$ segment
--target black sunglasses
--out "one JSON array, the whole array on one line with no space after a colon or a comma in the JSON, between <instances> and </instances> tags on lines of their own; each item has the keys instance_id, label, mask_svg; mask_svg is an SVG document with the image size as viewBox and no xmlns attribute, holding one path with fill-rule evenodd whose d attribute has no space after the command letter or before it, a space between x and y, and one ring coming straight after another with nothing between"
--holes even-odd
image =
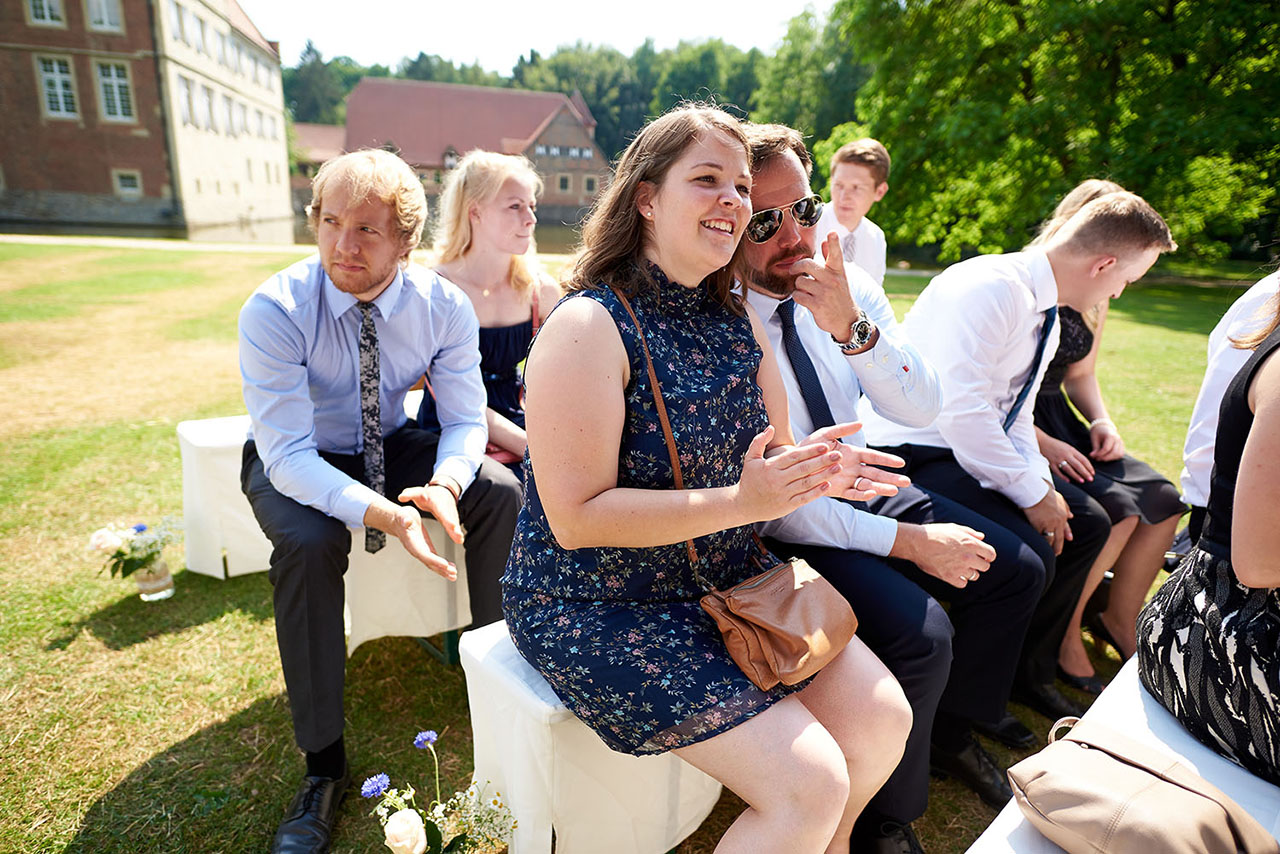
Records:
<instances>
[{"instance_id":1,"label":"black sunglasses","mask_svg":"<svg viewBox=\"0 0 1280 854\"><path fill-rule=\"evenodd\" d=\"M755 212L749 220L744 236L752 243L761 244L771 239L782 225L785 210L790 209L798 226L805 228L812 227L818 222L824 205L819 196L813 195L798 200L786 206Z\"/></svg>"}]
</instances>

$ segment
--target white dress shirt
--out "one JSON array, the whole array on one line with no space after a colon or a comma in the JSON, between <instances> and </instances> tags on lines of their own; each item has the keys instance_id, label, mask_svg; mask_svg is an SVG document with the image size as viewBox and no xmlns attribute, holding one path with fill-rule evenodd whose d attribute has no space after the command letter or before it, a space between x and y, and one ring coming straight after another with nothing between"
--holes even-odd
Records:
<instances>
[{"instance_id":1,"label":"white dress shirt","mask_svg":"<svg viewBox=\"0 0 1280 854\"><path fill-rule=\"evenodd\" d=\"M266 281L248 298L239 316L239 347L244 399L251 419L253 436L268 479L280 493L354 527L362 527L364 515L377 493L323 460L320 451L351 455L363 452L358 340L361 318L354 295L337 290L316 255L292 265ZM373 303L380 364L380 416L384 438L405 425L404 399L409 388L430 369L441 428L434 473L452 478L464 490L470 485L483 458L487 435L485 412L487 401L479 365L478 323L471 303L459 288L428 269L411 266L400 271Z\"/></svg>"},{"instance_id":2,"label":"white dress shirt","mask_svg":"<svg viewBox=\"0 0 1280 854\"><path fill-rule=\"evenodd\" d=\"M867 272L877 284L882 287L886 270L887 245L883 230L868 218L864 216L852 233L854 244L854 263ZM838 222L833 204L827 202L817 225L820 242L824 241L830 232L836 231L843 245L850 231Z\"/></svg>"},{"instance_id":3,"label":"white dress shirt","mask_svg":"<svg viewBox=\"0 0 1280 854\"><path fill-rule=\"evenodd\" d=\"M1268 300L1280 291L1280 270L1259 281L1235 301L1209 335L1206 372L1193 410L1183 452L1184 467L1180 475L1183 501L1191 506L1203 507L1207 505L1221 401L1227 386L1253 352L1234 347L1230 340L1258 330L1268 322L1271 316L1264 308Z\"/></svg>"},{"instance_id":4,"label":"white dress shirt","mask_svg":"<svg viewBox=\"0 0 1280 854\"><path fill-rule=\"evenodd\" d=\"M1030 375L1046 310L1058 302L1058 287L1048 258L1041 250L976 257L947 268L929 283L903 321L904 332L940 374L944 402L940 416L930 425L906 428L863 406L860 410L868 443L887 447L905 443L950 448L961 466L985 488L1001 492L1022 508L1034 505L1049 492L1051 480L1049 465L1038 449L1033 423L1034 400L1044 373L1058 346L1059 326L1055 321L1024 405L1007 433L1002 429L1005 418Z\"/></svg>"},{"instance_id":5,"label":"white dress shirt","mask_svg":"<svg viewBox=\"0 0 1280 854\"><path fill-rule=\"evenodd\" d=\"M815 368L836 423L858 420L857 406L860 397L888 418L907 424L924 425L935 419L940 407L939 384L935 371L903 337L884 291L861 269L849 262L845 269L856 304L876 325L881 333L874 347L857 355L845 356L829 334L819 328L809 310L797 304L794 314L796 331ZM782 518L758 525L761 533L787 542L862 551L883 556L889 554L897 535L897 520L872 514L831 498L820 498ZM783 344L781 321L776 312L781 300L747 288L747 301L758 313L776 357L787 394L790 425L797 441L813 432L814 426ZM844 439L847 444L863 447L866 443L861 432Z\"/></svg>"}]
</instances>

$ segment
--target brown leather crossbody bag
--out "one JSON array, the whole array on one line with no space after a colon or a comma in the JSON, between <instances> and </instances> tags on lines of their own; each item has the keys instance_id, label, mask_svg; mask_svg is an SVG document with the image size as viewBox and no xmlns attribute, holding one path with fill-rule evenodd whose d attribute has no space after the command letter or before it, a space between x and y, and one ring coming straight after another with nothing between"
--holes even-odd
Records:
<instances>
[{"instance_id":1,"label":"brown leather crossbody bag","mask_svg":"<svg viewBox=\"0 0 1280 854\"><path fill-rule=\"evenodd\" d=\"M699 559L693 540L686 540L686 548L697 583L706 593L699 603L718 625L730 655L746 675L759 689L768 690L780 683L792 686L816 674L845 648L855 633L858 622L848 601L802 559L781 561L769 552L753 532L757 552L748 558L760 573L726 590L715 590L698 571ZM676 489L684 489L683 477L673 434L643 329L625 296L614 287L613 291L637 327L657 410L672 465Z\"/></svg>"}]
</instances>

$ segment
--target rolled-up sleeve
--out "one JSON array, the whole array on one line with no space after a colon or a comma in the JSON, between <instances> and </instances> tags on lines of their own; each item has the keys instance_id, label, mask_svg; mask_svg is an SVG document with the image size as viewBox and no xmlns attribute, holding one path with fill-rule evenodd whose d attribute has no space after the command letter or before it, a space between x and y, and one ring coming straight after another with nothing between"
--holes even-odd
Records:
<instances>
[{"instance_id":1,"label":"rolled-up sleeve","mask_svg":"<svg viewBox=\"0 0 1280 854\"><path fill-rule=\"evenodd\" d=\"M760 523L756 526L760 534L793 544L818 546L865 552L879 556L888 556L897 537L898 521L892 518L873 514L832 498L824 497L808 503L780 519Z\"/></svg>"},{"instance_id":2,"label":"rolled-up sleeve","mask_svg":"<svg viewBox=\"0 0 1280 854\"><path fill-rule=\"evenodd\" d=\"M239 355L244 399L252 422L253 436L268 479L280 493L338 519L350 527L362 527L366 510L377 493L328 464L318 453L314 429L314 406L309 395L305 338L281 304L261 293L251 296L239 315Z\"/></svg>"}]
</instances>

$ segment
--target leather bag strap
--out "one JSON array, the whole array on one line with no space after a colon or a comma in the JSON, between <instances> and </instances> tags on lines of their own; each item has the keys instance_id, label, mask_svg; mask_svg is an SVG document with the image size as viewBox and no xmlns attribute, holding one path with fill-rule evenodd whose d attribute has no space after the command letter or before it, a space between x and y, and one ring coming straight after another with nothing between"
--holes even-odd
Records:
<instances>
[{"instance_id":1,"label":"leather bag strap","mask_svg":"<svg viewBox=\"0 0 1280 854\"><path fill-rule=\"evenodd\" d=\"M661 392L660 386L647 345L645 332L627 299L618 288L611 286L613 292L634 323L637 329L658 414L673 469L676 490L684 490L683 477L673 433ZM698 583L709 591L710 587L697 569L699 559L693 539L685 540L688 554Z\"/></svg>"}]
</instances>

